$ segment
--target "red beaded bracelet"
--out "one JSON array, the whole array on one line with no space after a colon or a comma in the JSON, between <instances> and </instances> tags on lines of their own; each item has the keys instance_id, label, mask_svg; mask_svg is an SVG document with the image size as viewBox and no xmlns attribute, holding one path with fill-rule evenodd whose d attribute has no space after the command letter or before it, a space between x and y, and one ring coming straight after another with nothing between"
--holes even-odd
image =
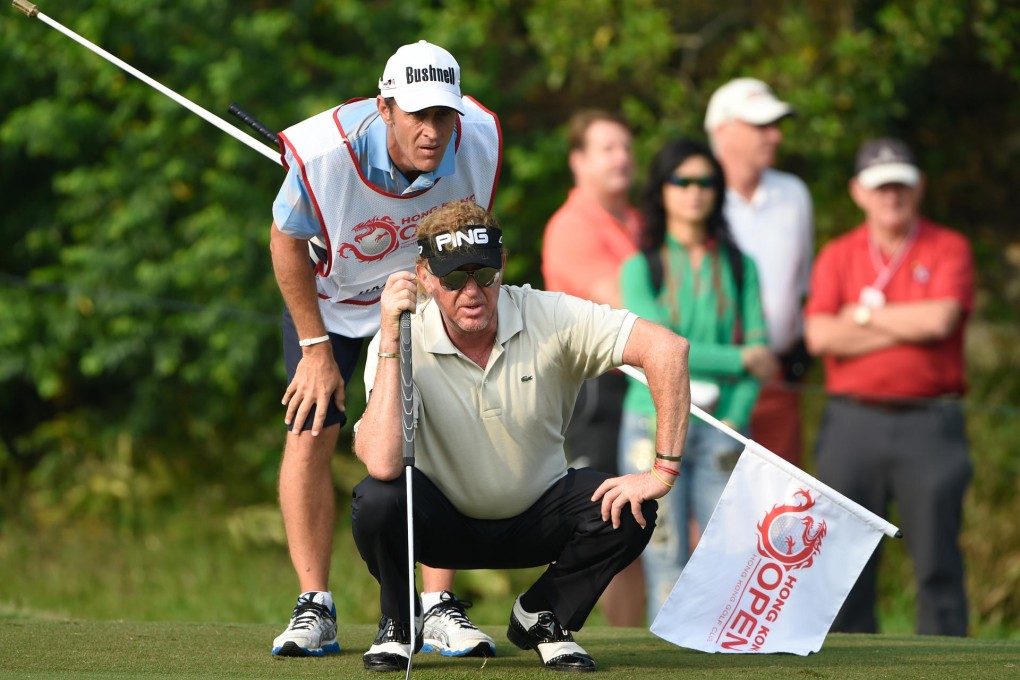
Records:
<instances>
[{"instance_id":1,"label":"red beaded bracelet","mask_svg":"<svg viewBox=\"0 0 1020 680\"><path fill-rule=\"evenodd\" d=\"M664 465L664 464L656 462L653 467L653 469L675 476L679 476L681 472L677 469L675 470Z\"/></svg>"}]
</instances>

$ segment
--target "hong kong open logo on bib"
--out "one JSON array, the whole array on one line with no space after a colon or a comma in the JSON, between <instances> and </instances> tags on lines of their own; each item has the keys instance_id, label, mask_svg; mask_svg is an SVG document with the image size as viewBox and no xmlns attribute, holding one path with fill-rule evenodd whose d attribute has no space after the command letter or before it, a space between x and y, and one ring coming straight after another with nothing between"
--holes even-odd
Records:
<instances>
[{"instance_id":1,"label":"hong kong open logo on bib","mask_svg":"<svg viewBox=\"0 0 1020 680\"><path fill-rule=\"evenodd\" d=\"M398 227L388 215L381 217L374 217L356 226L352 230L354 236L351 242L345 242L340 245L337 251L337 255L342 258L354 257L363 262L378 261L399 248Z\"/></svg>"}]
</instances>

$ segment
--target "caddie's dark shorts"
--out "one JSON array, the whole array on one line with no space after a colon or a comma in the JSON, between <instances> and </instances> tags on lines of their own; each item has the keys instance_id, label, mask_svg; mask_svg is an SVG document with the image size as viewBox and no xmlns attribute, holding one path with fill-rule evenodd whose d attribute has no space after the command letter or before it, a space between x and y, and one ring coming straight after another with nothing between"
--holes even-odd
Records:
<instances>
[{"instance_id":1,"label":"caddie's dark shorts","mask_svg":"<svg viewBox=\"0 0 1020 680\"><path fill-rule=\"evenodd\" d=\"M338 366L345 384L349 384L358 361L364 338L350 338L337 334L329 333L334 358ZM289 311L285 306L282 319L284 357L286 368L288 386L293 379L298 364L302 356L302 350L294 323ZM331 399L327 412L323 427L338 424L342 427L346 422L346 415L336 407L335 403ZM317 407L312 407L300 431L311 429ZM296 423L287 427L291 431Z\"/></svg>"}]
</instances>

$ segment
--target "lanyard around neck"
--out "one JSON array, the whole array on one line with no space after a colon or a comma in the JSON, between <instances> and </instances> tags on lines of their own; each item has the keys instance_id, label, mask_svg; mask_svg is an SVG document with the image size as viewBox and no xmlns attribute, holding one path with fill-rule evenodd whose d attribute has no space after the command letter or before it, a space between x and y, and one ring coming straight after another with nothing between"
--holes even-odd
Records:
<instances>
[{"instance_id":1,"label":"lanyard around neck","mask_svg":"<svg viewBox=\"0 0 1020 680\"><path fill-rule=\"evenodd\" d=\"M875 290L881 292L900 266L916 240L919 229L919 222L915 219L906 237L887 264L883 261L880 249L874 238L869 233L868 242L870 255L873 267L877 275L870 287Z\"/></svg>"}]
</instances>

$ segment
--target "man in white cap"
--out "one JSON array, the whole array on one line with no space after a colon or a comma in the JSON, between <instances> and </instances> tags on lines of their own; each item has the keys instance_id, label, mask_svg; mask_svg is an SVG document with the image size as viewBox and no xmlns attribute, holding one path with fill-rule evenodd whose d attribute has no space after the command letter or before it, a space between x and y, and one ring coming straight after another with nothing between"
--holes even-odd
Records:
<instances>
[{"instance_id":1,"label":"man in white cap","mask_svg":"<svg viewBox=\"0 0 1020 680\"><path fill-rule=\"evenodd\" d=\"M758 268L770 349L778 356L783 372L764 384L751 417L751 435L757 442L797 465L801 465L802 439L799 393L791 386L805 376L808 356L802 343L802 303L807 293L814 247L813 203L805 183L794 175L771 168L783 136L779 122L795 113L791 105L778 99L768 85L754 78L737 78L725 84L712 95L706 113L705 128L710 137L714 151L725 172L727 189L724 211L738 246L754 260Z\"/></svg>"},{"instance_id":2,"label":"man in white cap","mask_svg":"<svg viewBox=\"0 0 1020 680\"><path fill-rule=\"evenodd\" d=\"M925 184L912 151L900 140L885 138L863 144L858 154L856 175L850 182L850 195L864 213L865 223L829 243L820 253L812 275L811 295L806 308L806 338L811 352L824 357L828 400L816 444L815 459L818 478L875 513L885 516L889 502L895 501L916 577L917 603L916 629L919 634L966 636L968 615L963 559L958 540L962 524L963 499L971 471L963 412L958 398L964 391L963 328L974 302L974 275L970 246L962 235L923 218L918 211ZM875 605L879 553L875 551L832 625L832 631L878 633Z\"/></svg>"},{"instance_id":3,"label":"man in white cap","mask_svg":"<svg viewBox=\"0 0 1020 680\"><path fill-rule=\"evenodd\" d=\"M363 339L378 331L380 294L390 273L414 268L418 222L445 203L468 200L491 207L500 171L502 141L496 116L460 92L460 66L449 52L424 40L399 48L386 63L376 98L350 100L287 129L280 136L287 177L274 203L271 247L274 272L284 300L283 345L289 383L283 397L288 434L280 473L280 502L291 556L301 590L288 628L273 641L274 656L318 656L340 652L336 631L336 612L328 584L335 510L330 461L343 423L345 387L357 362ZM476 628L465 615L465 604L452 595L452 573L425 571L428 616L435 649L449 655L493 655L493 640Z\"/></svg>"}]
</instances>

